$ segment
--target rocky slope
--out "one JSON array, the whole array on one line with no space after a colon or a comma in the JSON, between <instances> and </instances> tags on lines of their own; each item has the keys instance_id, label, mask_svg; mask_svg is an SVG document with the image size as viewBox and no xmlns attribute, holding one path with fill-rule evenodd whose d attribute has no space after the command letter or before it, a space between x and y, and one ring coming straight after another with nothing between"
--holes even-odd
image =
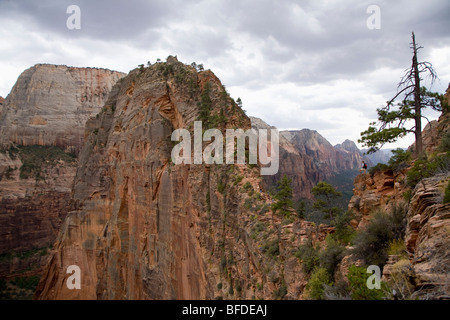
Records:
<instances>
[{"instance_id":1,"label":"rocky slope","mask_svg":"<svg viewBox=\"0 0 450 320\"><path fill-rule=\"evenodd\" d=\"M84 126L87 119L98 111L104 104L113 85L126 74L105 69L89 68L79 68L56 65L38 64L23 72L19 77L11 92L5 100L3 110L0 114L0 144L4 145L12 142L21 145L52 145L61 147L66 150L78 153L83 143L84 131Z\"/></svg>"},{"instance_id":2,"label":"rocky slope","mask_svg":"<svg viewBox=\"0 0 450 320\"><path fill-rule=\"evenodd\" d=\"M409 189L403 182L406 180L406 170L394 173L391 169L385 171L378 171L371 175L368 173L359 174L355 179L354 184L353 195L349 202L348 209L354 211L359 218L359 228L364 227L370 219L371 212L378 209L389 211L390 206L397 203L404 202L404 192Z\"/></svg>"},{"instance_id":3,"label":"rocky slope","mask_svg":"<svg viewBox=\"0 0 450 320\"><path fill-rule=\"evenodd\" d=\"M444 191L450 180L450 168L448 162L448 150L443 150L443 140L449 133L450 122L449 113L441 115L438 122L434 122L424 128L423 135L424 147L428 155L429 162L440 157L439 168L430 177L420 180L412 190L408 185L408 171L412 170L415 160L411 163L406 163L395 170L389 169L376 172L372 175L368 173L359 175L355 180L354 195L349 204L349 209L356 213L359 221L358 230L364 229L371 219L371 214L374 210L381 209L388 213L392 205L404 204L406 208L406 234L404 240L408 258L395 255L390 255L383 272L383 281L394 281L396 286L400 284L407 294L401 298L440 299L450 299L450 282L448 277L450 261L450 203L443 204Z\"/></svg>"},{"instance_id":4,"label":"rocky slope","mask_svg":"<svg viewBox=\"0 0 450 320\"><path fill-rule=\"evenodd\" d=\"M207 110L207 121L216 124L222 131L227 127L250 128L250 121L229 96L215 75L210 70L199 72L169 56L167 63L159 63L141 70L134 70L115 87L98 119L93 118L86 124L88 139L81 153L72 199L73 206L65 221L57 240L54 251L36 292L36 298L43 299L211 299L215 298L236 299L300 297L306 284L300 263L294 255L296 246L309 238L321 242L330 230L298 219L285 223L268 209L271 200L266 194L258 192L262 182L259 168L247 165L174 165L171 161L171 151L174 144L170 138L174 129L185 128L193 133L193 121L200 116L200 109ZM78 265L81 270L81 290L69 290L66 285L67 269L71 265ZM219 114L227 115L223 120Z\"/></svg>"},{"instance_id":5,"label":"rocky slope","mask_svg":"<svg viewBox=\"0 0 450 320\"><path fill-rule=\"evenodd\" d=\"M425 298L442 299L450 299L450 280L449 276L450 270L450 203L444 204L442 202L444 191L450 180L450 173L435 176L421 181L416 187L409 205L407 216L407 225L405 241L406 247L409 254L414 273L414 282L416 295L423 299Z\"/></svg>"},{"instance_id":6,"label":"rocky slope","mask_svg":"<svg viewBox=\"0 0 450 320\"><path fill-rule=\"evenodd\" d=\"M70 196L77 165L76 154L84 138L84 123L88 117L100 111L112 86L123 74L103 69L82 68L48 65L36 65L22 74L0 109L0 247L0 278L13 278L40 274L47 261L49 249L53 244L63 220L68 211ZM68 155L65 151L73 152Z\"/></svg>"}]
</instances>

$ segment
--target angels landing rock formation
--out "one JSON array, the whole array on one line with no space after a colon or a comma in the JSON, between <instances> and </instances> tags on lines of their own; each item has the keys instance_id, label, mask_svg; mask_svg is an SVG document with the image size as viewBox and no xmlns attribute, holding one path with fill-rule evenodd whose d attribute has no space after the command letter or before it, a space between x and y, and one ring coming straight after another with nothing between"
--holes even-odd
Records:
<instances>
[{"instance_id":1,"label":"angels landing rock formation","mask_svg":"<svg viewBox=\"0 0 450 320\"><path fill-rule=\"evenodd\" d=\"M217 77L209 70L200 72L170 56L166 62L134 70L114 87L101 113L86 123L87 141L80 154L78 169L74 184L71 210L64 222L54 247L54 251L36 291L35 298L44 299L247 299L291 297L298 300L307 284L299 260L294 255L296 246L307 239L324 241L327 230L316 227L306 221L298 219L293 224L281 225L281 218L269 211L271 200L266 194L258 192L261 183L260 168L249 165L172 164L170 152L176 143L171 141L171 134L175 129L184 128L193 133L193 122L201 117L204 127L215 127L224 132L225 128L250 129L250 120L229 96ZM67 286L68 268L74 265L80 268L81 290L70 290Z\"/></svg>"},{"instance_id":2,"label":"angels landing rock formation","mask_svg":"<svg viewBox=\"0 0 450 320\"><path fill-rule=\"evenodd\" d=\"M0 115L0 144L4 145L11 142L21 145L52 145L78 153L83 143L84 131L84 126L87 119L98 111L103 106L112 87L125 74L105 69L68 67L59 65L38 64L23 72L19 77L11 92L5 100L3 110Z\"/></svg>"}]
</instances>

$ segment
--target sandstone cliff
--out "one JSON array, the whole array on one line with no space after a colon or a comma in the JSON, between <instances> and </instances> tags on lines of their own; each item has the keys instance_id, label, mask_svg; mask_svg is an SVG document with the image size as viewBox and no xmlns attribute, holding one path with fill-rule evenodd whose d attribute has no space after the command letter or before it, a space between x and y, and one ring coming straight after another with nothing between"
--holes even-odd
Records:
<instances>
[{"instance_id":1,"label":"sandstone cliff","mask_svg":"<svg viewBox=\"0 0 450 320\"><path fill-rule=\"evenodd\" d=\"M375 210L379 208L385 211L389 211L390 206L397 203L404 202L404 193L408 188L404 183L406 176L405 171L398 172L394 173L391 169L384 171L378 171L371 175L368 173L359 174L355 179L354 184L353 195L349 202L348 208L356 213L360 221L359 226L360 228L365 226L370 219L370 214Z\"/></svg>"},{"instance_id":2,"label":"sandstone cliff","mask_svg":"<svg viewBox=\"0 0 450 320\"><path fill-rule=\"evenodd\" d=\"M193 121L199 117L199 108L207 106L208 120L214 122L220 114L226 115L225 120L218 122L220 129L238 127L243 129L250 128L250 121L229 96L217 77L210 70L199 72L169 56L167 63L159 63L141 70L134 70L115 87L98 118L92 118L86 125L88 139L81 153L72 195L73 207L66 219L56 242L54 251L36 292L38 299L211 299L215 298L236 299L300 297L306 284L300 264L294 253L299 243L308 239L321 242L330 230L299 219L285 223L268 209L272 199L259 191L262 182L258 168L246 165L174 165L171 161L171 150L174 144L170 139L173 130L179 128L193 129ZM67 269L71 265L78 265L81 270L81 290L69 290L66 285Z\"/></svg>"},{"instance_id":3,"label":"sandstone cliff","mask_svg":"<svg viewBox=\"0 0 450 320\"><path fill-rule=\"evenodd\" d=\"M97 113L104 104L113 85L126 74L105 69L89 68L79 68L56 65L38 64L23 72L19 77L11 92L5 100L3 110L0 114L0 144L4 145L12 142L21 145L53 145L78 153L83 143L85 121L91 116Z\"/></svg>"},{"instance_id":4,"label":"sandstone cliff","mask_svg":"<svg viewBox=\"0 0 450 320\"><path fill-rule=\"evenodd\" d=\"M0 245L0 278L7 279L18 277L40 275L43 267L47 263L48 253L55 240L69 207L70 195L77 165L76 154L84 138L84 123L88 117L100 111L112 86L123 74L103 69L82 68L48 65L37 65L25 71L20 76L11 93L0 107ZM73 152L68 154L63 151Z\"/></svg>"},{"instance_id":5,"label":"sandstone cliff","mask_svg":"<svg viewBox=\"0 0 450 320\"><path fill-rule=\"evenodd\" d=\"M442 202L444 191L450 180L450 176L448 173L435 176L421 181L416 187L409 205L407 216L408 221L405 240L406 247L409 254L414 273L414 283L417 296L421 298L446 299L450 299L450 203L444 204Z\"/></svg>"}]
</instances>

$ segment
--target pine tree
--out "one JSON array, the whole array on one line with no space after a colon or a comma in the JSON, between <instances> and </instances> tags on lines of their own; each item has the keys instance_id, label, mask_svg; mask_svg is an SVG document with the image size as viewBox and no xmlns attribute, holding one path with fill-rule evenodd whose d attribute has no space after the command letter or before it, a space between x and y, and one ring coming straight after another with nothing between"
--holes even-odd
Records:
<instances>
[{"instance_id":1,"label":"pine tree","mask_svg":"<svg viewBox=\"0 0 450 320\"><path fill-rule=\"evenodd\" d=\"M384 144L394 142L403 137L409 133L415 133L415 153L418 157L422 152L423 148L422 141L422 118L428 120L422 113L422 109L429 107L436 111L447 112L449 107L444 101L443 95L428 91L425 87L421 87L421 75L425 74L430 77L432 83L437 77L431 63L426 61L422 62L418 62L418 51L423 47L417 46L414 33L412 33L412 44L413 55L411 68L407 69L398 86L396 95L382 108L377 109L378 117L378 122L372 122L367 130L361 133L361 138L357 141L370 148L368 153L373 153L380 149ZM407 128L408 120L414 121L414 126ZM401 102L394 104L395 101L401 97Z\"/></svg>"},{"instance_id":2,"label":"pine tree","mask_svg":"<svg viewBox=\"0 0 450 320\"><path fill-rule=\"evenodd\" d=\"M317 209L325 213L325 219L334 219L341 211L341 209L333 205L334 201L339 197L343 195L340 192L336 191L332 185L326 182L319 182L316 186L312 188L311 192L312 192L316 199L313 204L313 208Z\"/></svg>"},{"instance_id":3,"label":"pine tree","mask_svg":"<svg viewBox=\"0 0 450 320\"><path fill-rule=\"evenodd\" d=\"M293 200L292 202L293 193L291 185L292 180L285 175L284 175L282 179L277 183L277 192L274 197L276 201L272 206L272 211L280 213L286 217L289 217L291 212L290 210L293 206Z\"/></svg>"}]
</instances>

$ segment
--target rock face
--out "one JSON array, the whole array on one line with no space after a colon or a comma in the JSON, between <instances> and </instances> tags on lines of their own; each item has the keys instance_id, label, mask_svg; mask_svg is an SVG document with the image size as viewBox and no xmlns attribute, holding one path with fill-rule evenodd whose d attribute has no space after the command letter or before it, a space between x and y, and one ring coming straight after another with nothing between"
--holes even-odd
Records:
<instances>
[{"instance_id":1,"label":"rock face","mask_svg":"<svg viewBox=\"0 0 450 320\"><path fill-rule=\"evenodd\" d=\"M320 181L330 180L335 176L339 174L346 174L352 177L356 176L357 171L360 166L362 160L370 162L359 150L354 142L347 140L333 147L329 142L316 131L307 129L292 131L280 131L280 166L279 171L276 175L270 176L264 176L264 181L267 187L274 186L285 174L292 179L292 185L294 200L298 200L302 198L312 199L311 189ZM273 128L258 117L250 117L252 123L252 127L256 129L260 128L267 129Z\"/></svg>"},{"instance_id":2,"label":"rock face","mask_svg":"<svg viewBox=\"0 0 450 320\"><path fill-rule=\"evenodd\" d=\"M394 173L391 169L386 171L378 171L372 176L368 173L359 174L355 179L354 184L353 195L349 202L348 208L357 214L360 219L359 228L364 227L370 219L370 213L378 208L389 212L389 207L404 201L403 193L408 189L402 182L405 181L406 172L404 171Z\"/></svg>"},{"instance_id":3,"label":"rock face","mask_svg":"<svg viewBox=\"0 0 450 320\"><path fill-rule=\"evenodd\" d=\"M335 145L334 148L336 150L337 164L337 171L347 171L357 169L359 169L363 160L371 166L371 161L367 157L363 156L361 152L353 141L347 139L341 144Z\"/></svg>"},{"instance_id":4,"label":"rock face","mask_svg":"<svg viewBox=\"0 0 450 320\"><path fill-rule=\"evenodd\" d=\"M56 65L37 64L21 74L11 92L4 102L3 111L0 110L0 144L5 145L11 142L21 145L54 145L78 153L83 143L85 121L91 116L97 113L104 104L113 85L126 74L105 69L87 68L78 68Z\"/></svg>"},{"instance_id":5,"label":"rock face","mask_svg":"<svg viewBox=\"0 0 450 320\"><path fill-rule=\"evenodd\" d=\"M362 160L369 161L361 153L354 142L347 140L333 147L330 143L315 130L304 129L297 131L282 131L282 135L302 154L305 154L311 157L318 170L323 177L330 177L337 173L347 171L355 170L359 168Z\"/></svg>"},{"instance_id":6,"label":"rock face","mask_svg":"<svg viewBox=\"0 0 450 320\"><path fill-rule=\"evenodd\" d=\"M257 192L262 182L258 167L240 165L172 164L171 151L174 145L170 136L175 129L184 128L193 133L193 121L199 117L201 109L207 113L207 121L212 123L220 113L226 115L225 121L220 121L217 128L250 128L250 121L227 94L220 82L210 70L198 72L192 67L181 63L172 56L166 61L141 70L134 70L115 87L98 119L93 118L86 124L88 139L81 153L72 196L73 207L66 219L56 242L54 251L36 292L37 299L211 299L215 298L236 299L300 297L306 284L305 278L298 260L293 254L297 245L308 238L321 242L332 230L299 220L294 223L282 225L279 217L269 210L271 199L267 194ZM78 265L81 271L81 290L69 290L65 284L69 276L66 272L69 265Z\"/></svg>"},{"instance_id":7,"label":"rock face","mask_svg":"<svg viewBox=\"0 0 450 320\"><path fill-rule=\"evenodd\" d=\"M409 205L407 216L407 225L405 241L406 247L411 259L414 270L415 278L416 294L422 298L444 299L450 299L450 280L449 276L450 270L450 203L442 204L443 193L450 179L450 174L441 174L428 179L422 180L416 187Z\"/></svg>"},{"instance_id":8,"label":"rock face","mask_svg":"<svg viewBox=\"0 0 450 320\"><path fill-rule=\"evenodd\" d=\"M321 172L323 176L331 176L337 169L336 151L331 144L316 131L307 129L296 131L283 131L283 135L301 154L305 154L312 158L317 168Z\"/></svg>"},{"instance_id":9,"label":"rock face","mask_svg":"<svg viewBox=\"0 0 450 320\"><path fill-rule=\"evenodd\" d=\"M293 180L291 184L293 192L294 200L298 200L300 198L311 198L311 188L319 181L325 178L325 176L321 174L314 162L312 157L299 151L285 136L285 132L281 132L279 137L280 141L279 162L280 166L277 175L268 175L263 177L266 187L274 186L285 174ZM255 117L250 117L252 124L252 128L257 129L271 129L272 127L260 119Z\"/></svg>"},{"instance_id":10,"label":"rock face","mask_svg":"<svg viewBox=\"0 0 450 320\"><path fill-rule=\"evenodd\" d=\"M77 164L75 156L84 138L84 124L88 117L100 111L112 86L123 74L103 69L82 68L48 65L37 65L22 73L12 91L0 108L0 254L4 257L0 262L0 278L20 277L24 275L40 275L48 257L48 252L56 238L63 220L68 211L71 191ZM63 150L72 151L72 155L65 154ZM57 157L51 157L55 151ZM32 144L44 145L39 147Z\"/></svg>"}]
</instances>

